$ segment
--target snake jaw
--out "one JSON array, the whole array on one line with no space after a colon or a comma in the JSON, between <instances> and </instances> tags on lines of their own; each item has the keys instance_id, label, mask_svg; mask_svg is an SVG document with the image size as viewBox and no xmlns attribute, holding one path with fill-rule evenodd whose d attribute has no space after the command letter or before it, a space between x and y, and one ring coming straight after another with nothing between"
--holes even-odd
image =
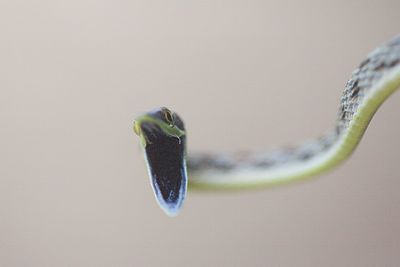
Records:
<instances>
[{"instance_id":1,"label":"snake jaw","mask_svg":"<svg viewBox=\"0 0 400 267\"><path fill-rule=\"evenodd\" d=\"M166 135L161 131L157 131L152 127L148 127L145 123L142 127L143 135L150 139L144 148L148 171L150 178L152 187L157 201L160 207L170 216L175 216L179 211L182 205L186 195L187 185L187 178L185 156L185 138L183 135L178 139L174 137Z\"/></svg>"},{"instance_id":2,"label":"snake jaw","mask_svg":"<svg viewBox=\"0 0 400 267\"><path fill-rule=\"evenodd\" d=\"M159 116L154 112L150 112L136 119L133 127L135 132L141 139L142 147L144 152L148 172L153 190L158 204L169 216L173 216L177 215L181 208L185 198L187 189L186 152L186 136L183 124L181 120L177 118L178 125L172 125L163 120L164 116Z\"/></svg>"}]
</instances>

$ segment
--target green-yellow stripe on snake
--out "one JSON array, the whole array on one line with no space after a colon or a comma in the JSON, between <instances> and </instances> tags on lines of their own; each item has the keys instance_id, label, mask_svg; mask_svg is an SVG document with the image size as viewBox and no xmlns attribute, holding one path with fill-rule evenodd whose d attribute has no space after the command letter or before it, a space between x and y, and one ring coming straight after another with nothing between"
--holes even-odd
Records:
<instances>
[{"instance_id":1,"label":"green-yellow stripe on snake","mask_svg":"<svg viewBox=\"0 0 400 267\"><path fill-rule=\"evenodd\" d=\"M285 148L271 152L254 152L235 154L187 154L188 168L188 180L191 187L202 189L233 189L256 188L272 185L282 184L311 177L333 168L348 158L357 146L374 114L382 103L395 91L400 87L400 36L373 50L353 73L351 78L347 83L341 99L338 118L335 129L324 136L293 148ZM158 120L158 124L170 121L164 118L170 111L165 108L151 112L138 118L136 128L140 128L145 116ZM163 133L164 126L148 133L154 137L170 135L170 130ZM178 115L174 113L175 120L179 121L180 126L173 132L179 131L184 137L186 136L182 121ZM148 169L153 168L149 162ZM167 162L169 158L161 158Z\"/></svg>"}]
</instances>

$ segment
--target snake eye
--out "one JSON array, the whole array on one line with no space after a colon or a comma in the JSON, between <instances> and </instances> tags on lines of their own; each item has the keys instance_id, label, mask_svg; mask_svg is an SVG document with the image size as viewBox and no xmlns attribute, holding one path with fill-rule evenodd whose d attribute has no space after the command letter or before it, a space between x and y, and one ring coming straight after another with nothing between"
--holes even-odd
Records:
<instances>
[{"instance_id":1,"label":"snake eye","mask_svg":"<svg viewBox=\"0 0 400 267\"><path fill-rule=\"evenodd\" d=\"M164 114L165 118L170 125L173 126L174 124L174 119L172 115L172 112L168 110L165 110Z\"/></svg>"},{"instance_id":2,"label":"snake eye","mask_svg":"<svg viewBox=\"0 0 400 267\"><path fill-rule=\"evenodd\" d=\"M164 112L164 115L167 122L172 126L174 126L174 122L173 115L171 111L166 109Z\"/></svg>"}]
</instances>

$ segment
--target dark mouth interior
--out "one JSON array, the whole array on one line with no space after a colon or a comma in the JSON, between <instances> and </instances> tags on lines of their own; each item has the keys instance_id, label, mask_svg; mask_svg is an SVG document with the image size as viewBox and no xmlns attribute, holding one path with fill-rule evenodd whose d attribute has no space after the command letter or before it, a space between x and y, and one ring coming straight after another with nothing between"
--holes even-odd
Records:
<instances>
[{"instance_id":1,"label":"dark mouth interior","mask_svg":"<svg viewBox=\"0 0 400 267\"><path fill-rule=\"evenodd\" d=\"M145 152L146 152L151 174L152 175L153 183L156 183L165 202L171 204L179 201L181 188L186 178L184 172L184 150L185 138L184 136L179 139L165 135L156 125L149 128L143 125L143 132L149 138L150 143L146 145Z\"/></svg>"}]
</instances>

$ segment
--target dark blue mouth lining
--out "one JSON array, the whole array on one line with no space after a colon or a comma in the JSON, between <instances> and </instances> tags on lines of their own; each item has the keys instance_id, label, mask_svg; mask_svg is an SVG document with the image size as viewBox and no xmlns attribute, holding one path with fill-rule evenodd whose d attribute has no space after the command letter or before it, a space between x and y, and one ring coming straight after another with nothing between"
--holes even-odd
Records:
<instances>
[{"instance_id":1,"label":"dark blue mouth lining","mask_svg":"<svg viewBox=\"0 0 400 267\"><path fill-rule=\"evenodd\" d=\"M181 206L186 194L186 181L185 152L185 136L183 136L179 139L165 135L158 126L143 124L142 127L143 134L147 137L149 142L145 147L145 151L149 167L151 178L156 196L161 205L165 204L170 208L175 209Z\"/></svg>"}]
</instances>

